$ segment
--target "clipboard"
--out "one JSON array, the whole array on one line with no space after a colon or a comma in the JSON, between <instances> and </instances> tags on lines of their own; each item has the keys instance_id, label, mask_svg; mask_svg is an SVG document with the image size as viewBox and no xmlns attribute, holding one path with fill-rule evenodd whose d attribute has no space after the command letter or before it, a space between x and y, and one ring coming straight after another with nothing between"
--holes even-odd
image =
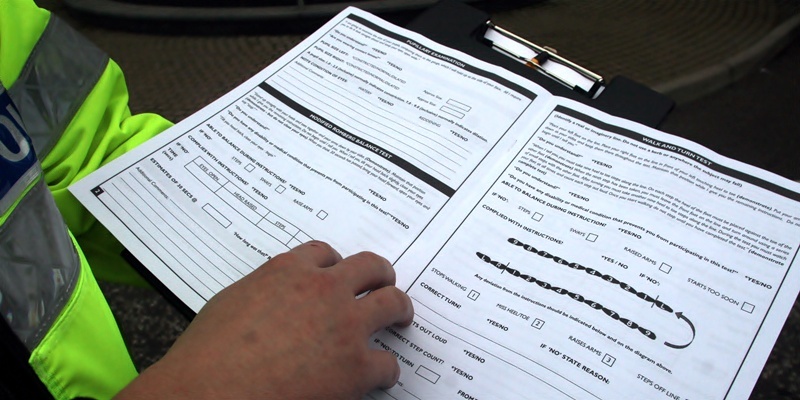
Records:
<instances>
[{"instance_id":1,"label":"clipboard","mask_svg":"<svg viewBox=\"0 0 800 400\"><path fill-rule=\"evenodd\" d=\"M672 99L624 76L617 76L606 82L600 75L597 90L575 90L571 81L563 82L547 73L546 68L535 68L515 58L518 52L499 49L484 38L486 31L494 26L488 14L462 2L454 0L443 0L413 19L406 27L439 43L471 55L484 61L503 67L536 83L555 95L575 100L607 113L652 127L657 127L671 111L675 104ZM548 59L555 53L545 47L526 42L539 48L535 53L547 52Z\"/></svg>"}]
</instances>

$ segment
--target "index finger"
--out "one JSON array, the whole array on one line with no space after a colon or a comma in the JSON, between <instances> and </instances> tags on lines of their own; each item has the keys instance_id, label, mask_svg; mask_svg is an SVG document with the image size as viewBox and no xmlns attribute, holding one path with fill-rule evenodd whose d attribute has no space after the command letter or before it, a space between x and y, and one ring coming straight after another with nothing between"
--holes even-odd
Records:
<instances>
[{"instance_id":1,"label":"index finger","mask_svg":"<svg viewBox=\"0 0 800 400\"><path fill-rule=\"evenodd\" d=\"M333 247L326 243L321 241L313 240L294 247L289 252L309 262L313 265L324 268L326 268L336 264L342 260L342 257Z\"/></svg>"}]
</instances>

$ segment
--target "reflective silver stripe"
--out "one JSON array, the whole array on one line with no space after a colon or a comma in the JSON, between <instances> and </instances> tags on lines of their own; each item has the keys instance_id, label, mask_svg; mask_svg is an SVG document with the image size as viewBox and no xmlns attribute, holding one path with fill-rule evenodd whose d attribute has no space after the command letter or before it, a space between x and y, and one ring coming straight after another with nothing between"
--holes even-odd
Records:
<instances>
[{"instance_id":1,"label":"reflective silver stripe","mask_svg":"<svg viewBox=\"0 0 800 400\"><path fill-rule=\"evenodd\" d=\"M0 314L29 349L35 348L58 316L71 295L80 270L80 262L64 222L42 177L42 168L32 151L30 142L15 107L0 81L0 206L4 220L0 226Z\"/></svg>"},{"instance_id":2,"label":"reflective silver stripe","mask_svg":"<svg viewBox=\"0 0 800 400\"><path fill-rule=\"evenodd\" d=\"M8 92L19 110L38 157L42 159L48 154L70 122L79 108L102 74L108 62L108 56L76 31L52 14L48 24L30 55L19 77L12 87L8 88Z\"/></svg>"},{"instance_id":3,"label":"reflective silver stripe","mask_svg":"<svg viewBox=\"0 0 800 400\"><path fill-rule=\"evenodd\" d=\"M24 191L41 173L41 166L37 163L35 167L28 169L21 178L14 183L7 194L0 199L0 215L5 214Z\"/></svg>"},{"instance_id":4,"label":"reflective silver stripe","mask_svg":"<svg viewBox=\"0 0 800 400\"><path fill-rule=\"evenodd\" d=\"M0 313L29 350L33 350L45 335L69 299L80 272L80 261L63 219L44 180L40 179L23 198L0 228L0 292L2 296L0 303Z\"/></svg>"}]
</instances>

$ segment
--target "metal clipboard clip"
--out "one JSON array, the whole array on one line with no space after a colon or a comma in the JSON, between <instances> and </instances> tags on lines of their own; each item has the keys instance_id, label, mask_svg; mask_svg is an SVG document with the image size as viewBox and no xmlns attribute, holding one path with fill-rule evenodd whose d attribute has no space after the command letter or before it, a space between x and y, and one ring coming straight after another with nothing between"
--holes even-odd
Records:
<instances>
[{"instance_id":1,"label":"metal clipboard clip","mask_svg":"<svg viewBox=\"0 0 800 400\"><path fill-rule=\"evenodd\" d=\"M487 20L484 39L489 42L493 49L513 58L561 84L575 91L583 94L591 98L596 98L602 91L605 83L603 77L581 66L558 55L555 49L537 45Z\"/></svg>"}]
</instances>

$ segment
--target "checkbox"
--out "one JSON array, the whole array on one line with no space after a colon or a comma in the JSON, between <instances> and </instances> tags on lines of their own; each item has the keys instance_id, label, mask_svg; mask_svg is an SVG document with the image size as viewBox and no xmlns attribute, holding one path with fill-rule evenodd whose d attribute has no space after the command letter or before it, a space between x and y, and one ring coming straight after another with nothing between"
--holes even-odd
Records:
<instances>
[{"instance_id":1,"label":"checkbox","mask_svg":"<svg viewBox=\"0 0 800 400\"><path fill-rule=\"evenodd\" d=\"M542 220L543 216L543 214L536 212L532 215L532 217L531 218L536 221L538 222Z\"/></svg>"},{"instance_id":2,"label":"checkbox","mask_svg":"<svg viewBox=\"0 0 800 400\"><path fill-rule=\"evenodd\" d=\"M245 170L249 172L252 172L255 168L256 167L252 164L249 164L249 163L245 166Z\"/></svg>"},{"instance_id":3,"label":"checkbox","mask_svg":"<svg viewBox=\"0 0 800 400\"><path fill-rule=\"evenodd\" d=\"M328 214L326 211L322 210L321 210L317 213L317 217L322 220L324 220L327 218Z\"/></svg>"},{"instance_id":4,"label":"checkbox","mask_svg":"<svg viewBox=\"0 0 800 400\"><path fill-rule=\"evenodd\" d=\"M468 298L474 301L479 297L480 293L472 289L468 295Z\"/></svg>"},{"instance_id":5,"label":"checkbox","mask_svg":"<svg viewBox=\"0 0 800 400\"><path fill-rule=\"evenodd\" d=\"M602 362L606 365L610 367L613 366L616 360L615 357L612 356L607 353L606 353L602 359Z\"/></svg>"},{"instance_id":6,"label":"checkbox","mask_svg":"<svg viewBox=\"0 0 800 400\"><path fill-rule=\"evenodd\" d=\"M744 302L741 309L742 309L742 311L752 314L754 311L755 307L754 305L747 302Z\"/></svg>"},{"instance_id":7,"label":"checkbox","mask_svg":"<svg viewBox=\"0 0 800 400\"><path fill-rule=\"evenodd\" d=\"M533 322L531 326L537 329L540 329L544 326L545 322L543 320L536 318Z\"/></svg>"},{"instance_id":8,"label":"checkbox","mask_svg":"<svg viewBox=\"0 0 800 400\"><path fill-rule=\"evenodd\" d=\"M281 185L280 185L276 187L275 191L278 193L283 193L285 190L286 189L285 186Z\"/></svg>"},{"instance_id":9,"label":"checkbox","mask_svg":"<svg viewBox=\"0 0 800 400\"><path fill-rule=\"evenodd\" d=\"M664 274L668 274L671 272L672 266L668 264L664 263L662 263L659 269L660 271L666 273Z\"/></svg>"},{"instance_id":10,"label":"checkbox","mask_svg":"<svg viewBox=\"0 0 800 400\"><path fill-rule=\"evenodd\" d=\"M597 240L598 236L599 235L593 234L588 234L586 238L587 241L594 242Z\"/></svg>"}]
</instances>

